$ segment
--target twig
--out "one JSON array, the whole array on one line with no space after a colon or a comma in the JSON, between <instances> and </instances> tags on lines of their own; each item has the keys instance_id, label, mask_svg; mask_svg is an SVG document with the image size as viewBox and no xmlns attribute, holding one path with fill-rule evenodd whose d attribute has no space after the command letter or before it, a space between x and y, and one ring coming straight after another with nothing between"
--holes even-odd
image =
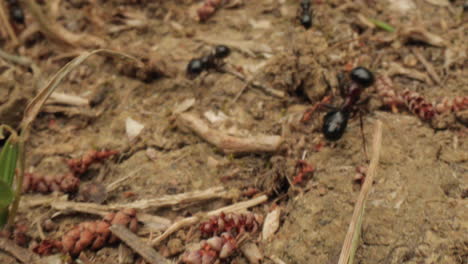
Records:
<instances>
[{"instance_id":1,"label":"twig","mask_svg":"<svg viewBox=\"0 0 468 264\"><path fill-rule=\"evenodd\" d=\"M342 249L338 264L353 264L354 256L359 240L359 235L360 235L366 200L371 189L374 178L375 177L379 161L380 155L382 136L382 122L378 120L375 126L372 149L372 156L369 167L367 171L366 177L354 209L354 211Z\"/></svg>"},{"instance_id":2,"label":"twig","mask_svg":"<svg viewBox=\"0 0 468 264\"><path fill-rule=\"evenodd\" d=\"M12 241L8 239L4 238L0 238L0 249L5 251L9 253L19 260L20 261L27 264L34 263L38 260L38 257L34 255L28 250L18 246Z\"/></svg>"},{"instance_id":3,"label":"twig","mask_svg":"<svg viewBox=\"0 0 468 264\"><path fill-rule=\"evenodd\" d=\"M192 113L181 113L177 119L181 125L188 128L205 140L219 148L226 154L245 153L272 152L277 151L282 141L282 136L260 134L255 136L243 137L237 136L232 136L223 131L210 128L207 122L206 122Z\"/></svg>"},{"instance_id":4,"label":"twig","mask_svg":"<svg viewBox=\"0 0 468 264\"><path fill-rule=\"evenodd\" d=\"M47 104L62 104L74 106L89 106L89 100L81 97L57 92L53 92L55 93L52 93L49 99L46 103Z\"/></svg>"},{"instance_id":5,"label":"twig","mask_svg":"<svg viewBox=\"0 0 468 264\"><path fill-rule=\"evenodd\" d=\"M436 83L439 84L441 83L441 80L439 76L432 65L426 60L422 54L417 48L413 48L412 51L415 55L417 59L421 62L426 69L429 74Z\"/></svg>"},{"instance_id":6,"label":"twig","mask_svg":"<svg viewBox=\"0 0 468 264\"><path fill-rule=\"evenodd\" d=\"M110 227L110 231L124 242L147 261L152 264L158 264L171 263L161 255L155 250L149 246L137 236L125 227L121 225L113 225Z\"/></svg>"},{"instance_id":7,"label":"twig","mask_svg":"<svg viewBox=\"0 0 468 264\"><path fill-rule=\"evenodd\" d=\"M162 241L169 237L172 234L178 230L185 227L196 224L197 222L201 220L203 216L208 216L206 217L217 215L222 212L226 213L235 212L241 211L246 209L257 205L267 201L268 197L265 195L263 195L247 201L241 202L228 206L208 212L208 213L197 216L188 217L173 223L163 234L153 240L151 243L154 246L158 245Z\"/></svg>"},{"instance_id":8,"label":"twig","mask_svg":"<svg viewBox=\"0 0 468 264\"><path fill-rule=\"evenodd\" d=\"M4 25L6 29L7 33L10 37L15 45L19 44L18 39L11 25L7 15L5 11L5 7L4 3L7 1L4 1L0 2L0 24Z\"/></svg>"},{"instance_id":9,"label":"twig","mask_svg":"<svg viewBox=\"0 0 468 264\"><path fill-rule=\"evenodd\" d=\"M178 209L195 203L218 198L222 198L227 199L232 198L232 194L224 189L223 187L214 187L205 190L190 192L174 195L168 195L157 198L140 200L130 203L124 203L105 205L101 205L93 203L80 203L64 201L59 201L51 203L52 207L58 210L67 210L71 209L76 210L84 210L99 212L103 212L113 210L118 210L126 208L132 208L142 210L154 210L162 207L173 206L177 206Z\"/></svg>"}]
</instances>

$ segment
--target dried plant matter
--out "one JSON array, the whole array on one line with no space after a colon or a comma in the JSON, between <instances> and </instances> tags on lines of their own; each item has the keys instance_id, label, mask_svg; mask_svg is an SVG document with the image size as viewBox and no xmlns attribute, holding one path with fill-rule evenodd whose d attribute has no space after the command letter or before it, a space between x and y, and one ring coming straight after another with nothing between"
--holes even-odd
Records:
<instances>
[{"instance_id":1,"label":"dried plant matter","mask_svg":"<svg viewBox=\"0 0 468 264\"><path fill-rule=\"evenodd\" d=\"M353 214L344 243L343 245L338 264L346 264L353 263L354 256L359 240L360 231L364 214L365 203L371 190L372 186L379 162L382 139L382 122L378 120L375 126L372 149L372 156L367 173L367 176L364 183L355 205Z\"/></svg>"},{"instance_id":2,"label":"dried plant matter","mask_svg":"<svg viewBox=\"0 0 468 264\"><path fill-rule=\"evenodd\" d=\"M396 111L396 107L404 105L408 108L408 110L415 114L424 121L428 121L432 119L437 115L448 113L456 113L468 109L468 96L458 96L452 99L444 98L438 102L432 103L419 93L406 89L400 92L401 91L396 90L391 79L388 76L384 75L377 79L376 86L377 92L383 103L389 106Z\"/></svg>"},{"instance_id":3,"label":"dried plant matter","mask_svg":"<svg viewBox=\"0 0 468 264\"><path fill-rule=\"evenodd\" d=\"M277 150L282 142L282 137L273 135L257 135L248 137L232 136L223 131L220 131L209 127L208 123L191 113L183 113L178 116L178 120L182 126L187 127L205 140L219 148L226 154L235 153L269 152L273 152Z\"/></svg>"},{"instance_id":4,"label":"dried plant matter","mask_svg":"<svg viewBox=\"0 0 468 264\"><path fill-rule=\"evenodd\" d=\"M24 0L23 2L28 10L37 21L39 25L40 31L51 40L56 42L65 46L78 47L88 47L95 46L99 47L105 45L105 41L97 37L91 35L85 34L76 34L70 31L69 31L56 21L51 21L51 19L45 15L40 6L33 0Z\"/></svg>"},{"instance_id":5,"label":"dried plant matter","mask_svg":"<svg viewBox=\"0 0 468 264\"><path fill-rule=\"evenodd\" d=\"M136 232L138 228L136 214L136 210L132 209L125 209L115 213L111 213L104 217L104 219L100 221L88 222L81 223L73 228L64 235L61 240L62 252L70 254L74 256L78 255L82 251L87 248L95 250L99 249L108 244L112 244L118 241L118 238L114 235L112 235L109 229L111 225L122 225L129 228L132 232Z\"/></svg>"},{"instance_id":6,"label":"dried plant matter","mask_svg":"<svg viewBox=\"0 0 468 264\"><path fill-rule=\"evenodd\" d=\"M207 216L214 216L218 215L222 212L228 213L231 212L236 212L244 210L250 207L252 207L262 203L268 200L268 198L266 195L264 195L245 201L234 204L218 209L211 211L206 213ZM200 220L200 216L191 216L193 217L188 217L175 222L161 235L157 237L152 241L152 245L158 245L162 241L178 230L187 226L195 224Z\"/></svg>"},{"instance_id":7,"label":"dried plant matter","mask_svg":"<svg viewBox=\"0 0 468 264\"><path fill-rule=\"evenodd\" d=\"M80 183L80 179L75 176L71 173L63 174L65 175L44 176L36 174L30 173L25 173L23 184L23 192L33 192L48 193L52 192L59 191L66 193L73 193L77 191Z\"/></svg>"},{"instance_id":8,"label":"dried plant matter","mask_svg":"<svg viewBox=\"0 0 468 264\"><path fill-rule=\"evenodd\" d=\"M246 232L255 233L259 228L263 221L263 218L259 215L248 212L249 213L230 213L226 214L222 212L220 214L215 216L211 216L209 220L201 223L200 225L200 229L203 235L207 237L214 235L218 235L224 232L228 232L234 236L238 237Z\"/></svg>"},{"instance_id":9,"label":"dried plant matter","mask_svg":"<svg viewBox=\"0 0 468 264\"><path fill-rule=\"evenodd\" d=\"M87 171L90 165L97 162L101 162L110 157L118 153L119 152L110 150L109 151L105 150L101 151L91 150L81 158L73 159L68 160L67 163L70 169L75 175L79 175L82 174Z\"/></svg>"},{"instance_id":10,"label":"dried plant matter","mask_svg":"<svg viewBox=\"0 0 468 264\"><path fill-rule=\"evenodd\" d=\"M171 263L161 255L154 249L143 241L140 238L125 227L121 225L111 225L110 230L113 234L117 236L130 247L141 256L150 264L166 264ZM119 258L119 263L123 263L122 262ZM133 260L133 257L130 258Z\"/></svg>"},{"instance_id":11,"label":"dried plant matter","mask_svg":"<svg viewBox=\"0 0 468 264\"><path fill-rule=\"evenodd\" d=\"M226 232L218 236L214 236L206 240L200 242L201 248L195 250L187 251L183 254L181 262L188 264L211 264L219 262L220 259L225 259L232 255L236 251L237 247L237 240L230 233Z\"/></svg>"}]
</instances>

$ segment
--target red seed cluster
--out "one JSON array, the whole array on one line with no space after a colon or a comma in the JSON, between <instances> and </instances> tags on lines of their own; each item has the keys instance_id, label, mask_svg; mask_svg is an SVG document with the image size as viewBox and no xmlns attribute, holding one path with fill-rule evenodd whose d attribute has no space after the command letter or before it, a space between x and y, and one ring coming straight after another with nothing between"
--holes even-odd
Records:
<instances>
[{"instance_id":1,"label":"red seed cluster","mask_svg":"<svg viewBox=\"0 0 468 264\"><path fill-rule=\"evenodd\" d=\"M206 240L200 242L201 248L197 250L189 251L185 252L182 257L181 262L187 264L210 264L219 263L219 260L225 259L232 255L236 251L237 247L237 243L236 239L229 232L225 232L218 236L214 236Z\"/></svg>"},{"instance_id":2,"label":"red seed cluster","mask_svg":"<svg viewBox=\"0 0 468 264\"><path fill-rule=\"evenodd\" d=\"M446 112L457 112L462 111L468 109L468 96L461 96L451 99L451 100L447 98L442 99L441 102L435 104L435 109L438 114L440 114Z\"/></svg>"},{"instance_id":3,"label":"red seed cluster","mask_svg":"<svg viewBox=\"0 0 468 264\"><path fill-rule=\"evenodd\" d=\"M226 214L222 213L217 216L213 216L207 221L200 224L200 229L204 237L209 237L214 235L218 235L225 232L229 232L231 234L236 237L246 232L252 233L256 232L263 221L260 216L252 213L238 214L232 213Z\"/></svg>"},{"instance_id":4,"label":"red seed cluster","mask_svg":"<svg viewBox=\"0 0 468 264\"><path fill-rule=\"evenodd\" d=\"M375 88L376 86L377 93L378 95L381 99L384 104L385 105L390 106L392 110L396 111L397 107L400 106L404 105L404 102L402 97L397 94L393 87L393 83L391 79L386 75L384 75L377 78Z\"/></svg>"},{"instance_id":5,"label":"red seed cluster","mask_svg":"<svg viewBox=\"0 0 468 264\"><path fill-rule=\"evenodd\" d=\"M426 121L430 120L438 114L453 112L457 112L468 109L468 96L460 96L452 99L444 98L439 103L431 103L421 95L419 93L406 89L402 92L396 91L390 78L384 75L379 77L377 80L376 85L377 92L383 103L395 109L399 106L404 105L413 113L423 120Z\"/></svg>"},{"instance_id":6,"label":"red seed cluster","mask_svg":"<svg viewBox=\"0 0 468 264\"><path fill-rule=\"evenodd\" d=\"M119 224L128 227L132 232L136 232L138 228L138 224L135 209L124 209L116 213L110 213L104 217L102 221L84 222L79 224L63 235L62 240L45 240L32 250L39 254L48 254L53 253L54 249L58 249L64 253L68 253L73 256L78 256L84 249L89 248L93 250L97 250L107 245L115 243L120 240L116 236L112 234L109 228L115 224Z\"/></svg>"},{"instance_id":7,"label":"red seed cluster","mask_svg":"<svg viewBox=\"0 0 468 264\"><path fill-rule=\"evenodd\" d=\"M36 174L30 173L25 173L24 177L23 186L23 192L31 192L48 193L52 192L59 191L67 193L72 193L77 191L80 183L80 179L71 173L66 174L62 175L58 175L50 176L51 175L44 176Z\"/></svg>"},{"instance_id":8,"label":"red seed cluster","mask_svg":"<svg viewBox=\"0 0 468 264\"><path fill-rule=\"evenodd\" d=\"M197 14L199 18L200 21L203 22L205 21L212 16L221 5L223 5L226 0L205 0L203 5L199 8L197 10Z\"/></svg>"},{"instance_id":9,"label":"red seed cluster","mask_svg":"<svg viewBox=\"0 0 468 264\"><path fill-rule=\"evenodd\" d=\"M430 120L434 117L436 113L433 104L427 101L423 96L416 92L406 90L402 93L402 97L406 105L411 112L415 114L423 120L426 121Z\"/></svg>"},{"instance_id":10,"label":"red seed cluster","mask_svg":"<svg viewBox=\"0 0 468 264\"><path fill-rule=\"evenodd\" d=\"M80 175L84 173L88 170L89 166L97 162L101 162L106 159L118 153L118 151L106 150L100 151L92 150L80 158L67 160L67 163L71 171L76 175Z\"/></svg>"}]
</instances>

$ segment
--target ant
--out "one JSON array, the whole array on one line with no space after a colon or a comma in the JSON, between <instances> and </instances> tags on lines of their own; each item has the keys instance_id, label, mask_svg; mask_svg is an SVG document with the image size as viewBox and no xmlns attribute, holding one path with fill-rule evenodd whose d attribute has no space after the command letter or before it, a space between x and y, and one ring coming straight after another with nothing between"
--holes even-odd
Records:
<instances>
[{"instance_id":1,"label":"ant","mask_svg":"<svg viewBox=\"0 0 468 264\"><path fill-rule=\"evenodd\" d=\"M360 96L364 89L372 85L375 80L373 74L367 69L363 67L355 67L350 73L351 82L344 86L343 78L342 74L338 76L339 84L341 95L345 100L341 106L330 111L324 116L322 131L326 139L331 141L335 141L341 138L346 129L348 120L351 114L356 111L356 107L359 103ZM362 126L362 119L361 121L361 128Z\"/></svg>"},{"instance_id":2,"label":"ant","mask_svg":"<svg viewBox=\"0 0 468 264\"><path fill-rule=\"evenodd\" d=\"M304 28L309 29L312 25L311 2L310 1L310 0L302 0L300 4L299 15L299 20L301 24Z\"/></svg>"},{"instance_id":3,"label":"ant","mask_svg":"<svg viewBox=\"0 0 468 264\"><path fill-rule=\"evenodd\" d=\"M10 13L10 17L15 23L20 24L24 24L24 13L18 1L16 0L6 0L7 3L9 7Z\"/></svg>"},{"instance_id":4,"label":"ant","mask_svg":"<svg viewBox=\"0 0 468 264\"><path fill-rule=\"evenodd\" d=\"M195 78L203 72L211 69L215 69L219 68L222 63L222 60L230 55L231 51L230 48L224 45L217 45L211 53L207 55L197 58L191 59L187 66L186 73L187 71L187 76L191 79Z\"/></svg>"}]
</instances>

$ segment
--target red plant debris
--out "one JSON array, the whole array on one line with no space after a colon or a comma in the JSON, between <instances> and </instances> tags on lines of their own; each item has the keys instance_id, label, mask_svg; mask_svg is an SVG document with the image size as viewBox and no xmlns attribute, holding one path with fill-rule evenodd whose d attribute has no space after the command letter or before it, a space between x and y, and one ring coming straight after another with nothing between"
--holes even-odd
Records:
<instances>
[{"instance_id":1,"label":"red plant debris","mask_svg":"<svg viewBox=\"0 0 468 264\"><path fill-rule=\"evenodd\" d=\"M213 216L207 221L200 223L200 229L204 237L208 237L221 234L225 232L229 232L233 236L237 237L247 232L251 233L255 233L263 222L263 218L259 215L251 213L235 214L237 213L230 213L228 214L222 213L217 216Z\"/></svg>"},{"instance_id":2,"label":"red plant debris","mask_svg":"<svg viewBox=\"0 0 468 264\"><path fill-rule=\"evenodd\" d=\"M73 173L68 173L63 175L59 175L49 176L51 175L44 176L36 174L30 173L25 173L24 177L23 186L23 192L31 192L48 193L52 192L59 191L66 193L74 193L79 189L80 179L72 174Z\"/></svg>"},{"instance_id":3,"label":"red plant debris","mask_svg":"<svg viewBox=\"0 0 468 264\"><path fill-rule=\"evenodd\" d=\"M84 250L88 248L93 250L97 250L107 245L114 244L120 240L110 232L110 225L119 224L128 227L132 232L136 232L138 228L138 224L135 209L124 209L116 213L110 213L105 216L103 220L91 222L84 222L77 225L63 235L62 240L52 240L48 239L43 241L32 250L39 254L50 254L57 250L71 255L72 256L77 256Z\"/></svg>"},{"instance_id":4,"label":"red plant debris","mask_svg":"<svg viewBox=\"0 0 468 264\"><path fill-rule=\"evenodd\" d=\"M118 154L118 151L109 150L105 150L101 151L91 150L82 157L81 158L66 160L67 164L72 172L76 175L80 175L86 172L90 166L94 163L99 162L101 162L116 154Z\"/></svg>"},{"instance_id":5,"label":"red plant debris","mask_svg":"<svg viewBox=\"0 0 468 264\"><path fill-rule=\"evenodd\" d=\"M200 242L201 248L197 250L187 251L182 255L181 263L189 264L210 264L219 263L219 260L225 259L229 257L236 251L237 247L237 243L236 239L229 232L225 232L218 236L214 236L206 240Z\"/></svg>"},{"instance_id":6,"label":"red plant debris","mask_svg":"<svg viewBox=\"0 0 468 264\"><path fill-rule=\"evenodd\" d=\"M305 177L309 175L313 175L315 168L305 161L303 160L299 160L296 164L296 171L298 171L296 176L293 178L293 182L291 182L295 185L303 182Z\"/></svg>"},{"instance_id":7,"label":"red plant debris","mask_svg":"<svg viewBox=\"0 0 468 264\"><path fill-rule=\"evenodd\" d=\"M197 14L200 21L203 22L210 18L216 11L220 7L228 2L228 0L205 0L202 6L197 9Z\"/></svg>"},{"instance_id":8,"label":"red plant debris","mask_svg":"<svg viewBox=\"0 0 468 264\"><path fill-rule=\"evenodd\" d=\"M26 234L28 230L28 225L21 223L16 223L14 226L7 229L4 229L0 230L0 236L1 238L5 238L13 240L15 244L22 247L26 247L30 240L30 237Z\"/></svg>"},{"instance_id":9,"label":"red plant debris","mask_svg":"<svg viewBox=\"0 0 468 264\"><path fill-rule=\"evenodd\" d=\"M454 113L468 109L468 96L458 96L452 99L444 98L438 102L434 103L429 102L428 100L418 93L407 89L400 92L394 89L394 85L389 77L384 75L379 77L376 83L376 87L378 95L384 104L390 106L395 113L397 106L405 105L409 110L423 120L428 121L432 119L437 115L447 113Z\"/></svg>"}]
</instances>

